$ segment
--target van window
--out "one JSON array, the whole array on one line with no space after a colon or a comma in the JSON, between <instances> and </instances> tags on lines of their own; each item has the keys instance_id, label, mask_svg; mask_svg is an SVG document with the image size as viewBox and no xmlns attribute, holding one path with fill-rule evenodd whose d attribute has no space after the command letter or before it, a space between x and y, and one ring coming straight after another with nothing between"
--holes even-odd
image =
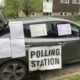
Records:
<instances>
[{"instance_id":1,"label":"van window","mask_svg":"<svg viewBox=\"0 0 80 80\"><path fill-rule=\"evenodd\" d=\"M24 27L24 31L25 37L32 38L39 38L44 37L42 38L47 37L48 33L46 33L50 30L47 28L49 28L47 23L37 23L35 24L25 24Z\"/></svg>"},{"instance_id":2,"label":"van window","mask_svg":"<svg viewBox=\"0 0 80 80\"><path fill-rule=\"evenodd\" d=\"M71 36L78 37L79 35L79 28L77 27L80 27L74 24L71 24L71 28L72 34Z\"/></svg>"},{"instance_id":3,"label":"van window","mask_svg":"<svg viewBox=\"0 0 80 80\"><path fill-rule=\"evenodd\" d=\"M59 38L60 37L78 37L79 35L79 30L77 25L71 23L65 22L52 22L50 23L51 27L50 25L51 29L49 32L49 37L53 38L52 37L54 38L57 37ZM56 27L60 24L70 24L71 28L71 34L63 35L62 36L58 35L58 28Z\"/></svg>"},{"instance_id":4,"label":"van window","mask_svg":"<svg viewBox=\"0 0 80 80\"><path fill-rule=\"evenodd\" d=\"M68 37L78 37L79 35L79 30L77 25L67 22L56 21L56 22L42 23L37 23L40 24L46 24L47 35L39 36L33 37L31 36L30 25L32 25L34 24L25 24L24 27L24 31L25 37L32 38L55 38ZM70 24L71 28L71 34L63 35L62 36L58 35L58 31L57 26L58 25L60 24ZM35 23L34 26L35 25L36 25ZM39 27L38 25L37 27ZM38 29L37 28L37 30L38 30Z\"/></svg>"}]
</instances>

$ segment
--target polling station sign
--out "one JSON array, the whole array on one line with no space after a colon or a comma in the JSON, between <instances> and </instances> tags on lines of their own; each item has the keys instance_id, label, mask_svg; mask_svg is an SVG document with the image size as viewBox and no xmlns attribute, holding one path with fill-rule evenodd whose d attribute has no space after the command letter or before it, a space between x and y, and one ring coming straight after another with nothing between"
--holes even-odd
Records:
<instances>
[{"instance_id":1,"label":"polling station sign","mask_svg":"<svg viewBox=\"0 0 80 80\"><path fill-rule=\"evenodd\" d=\"M62 67L62 63L61 50L61 46L60 45L58 46L44 47L35 47L29 48L29 71L42 70L46 70L57 69L61 69Z\"/></svg>"}]
</instances>

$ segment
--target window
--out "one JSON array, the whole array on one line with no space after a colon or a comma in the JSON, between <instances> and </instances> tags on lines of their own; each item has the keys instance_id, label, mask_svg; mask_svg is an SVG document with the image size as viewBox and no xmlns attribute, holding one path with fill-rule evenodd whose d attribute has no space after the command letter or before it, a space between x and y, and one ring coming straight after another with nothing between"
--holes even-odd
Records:
<instances>
[{"instance_id":1,"label":"window","mask_svg":"<svg viewBox=\"0 0 80 80\"><path fill-rule=\"evenodd\" d=\"M49 39L51 37L52 38L56 38L63 37L65 36L59 36L58 34L58 30L57 25L62 24L68 24L66 22L56 21L58 22L53 22L49 23L51 24L50 28L51 26L50 32L49 30L48 35ZM65 35L68 36L70 35Z\"/></svg>"},{"instance_id":2,"label":"window","mask_svg":"<svg viewBox=\"0 0 80 80\"><path fill-rule=\"evenodd\" d=\"M45 2L52 2L52 0L42 0Z\"/></svg>"},{"instance_id":3,"label":"window","mask_svg":"<svg viewBox=\"0 0 80 80\"><path fill-rule=\"evenodd\" d=\"M64 15L68 15L68 13L64 13Z\"/></svg>"},{"instance_id":4,"label":"window","mask_svg":"<svg viewBox=\"0 0 80 80\"><path fill-rule=\"evenodd\" d=\"M48 32L48 36L46 37L50 38L53 38L58 37L57 28L54 22L51 22L49 27L50 27Z\"/></svg>"},{"instance_id":5,"label":"window","mask_svg":"<svg viewBox=\"0 0 80 80\"><path fill-rule=\"evenodd\" d=\"M75 36L75 37L79 36L79 31L78 26L77 26L73 24L71 24L71 28L72 34L71 36Z\"/></svg>"},{"instance_id":6,"label":"window","mask_svg":"<svg viewBox=\"0 0 80 80\"><path fill-rule=\"evenodd\" d=\"M69 3L69 0L60 0L60 3Z\"/></svg>"},{"instance_id":7,"label":"window","mask_svg":"<svg viewBox=\"0 0 80 80\"><path fill-rule=\"evenodd\" d=\"M61 11L60 15L63 16L64 15Z\"/></svg>"},{"instance_id":8,"label":"window","mask_svg":"<svg viewBox=\"0 0 80 80\"><path fill-rule=\"evenodd\" d=\"M24 36L27 37L31 37L29 25L25 24L24 25Z\"/></svg>"},{"instance_id":9,"label":"window","mask_svg":"<svg viewBox=\"0 0 80 80\"><path fill-rule=\"evenodd\" d=\"M71 15L74 15L76 13L72 12Z\"/></svg>"},{"instance_id":10,"label":"window","mask_svg":"<svg viewBox=\"0 0 80 80\"><path fill-rule=\"evenodd\" d=\"M69 14L66 12L61 12L60 15L63 16L67 16Z\"/></svg>"},{"instance_id":11,"label":"window","mask_svg":"<svg viewBox=\"0 0 80 80\"><path fill-rule=\"evenodd\" d=\"M47 26L46 27L47 31L47 35L41 36L32 37L31 34L30 30L31 32L30 27L31 24L25 24L24 27L24 31L25 37L32 38L55 38L68 37L78 37L79 35L79 30L77 25L70 23L66 22L62 21L64 22L60 21L56 21L54 22L50 22L47 24L46 22ZM59 24L70 24L71 28L71 34L63 35L58 35L58 29L57 25L61 25ZM44 22L43 24L45 24ZM40 24L40 23L39 22L39 24ZM42 24L42 23L41 22L41 24ZM33 24L32 23L32 25L33 25ZM38 27L38 26L37 25L37 27ZM44 27L45 27L45 26L44 25ZM38 29L37 28L37 30L38 30Z\"/></svg>"},{"instance_id":12,"label":"window","mask_svg":"<svg viewBox=\"0 0 80 80\"><path fill-rule=\"evenodd\" d=\"M49 0L45 0L48 2L49 2Z\"/></svg>"},{"instance_id":13,"label":"window","mask_svg":"<svg viewBox=\"0 0 80 80\"><path fill-rule=\"evenodd\" d=\"M0 37L3 38L10 38L10 30L8 26L6 27L1 31L0 32Z\"/></svg>"},{"instance_id":14,"label":"window","mask_svg":"<svg viewBox=\"0 0 80 80\"><path fill-rule=\"evenodd\" d=\"M72 3L75 4L80 4L80 0L72 0Z\"/></svg>"},{"instance_id":15,"label":"window","mask_svg":"<svg viewBox=\"0 0 80 80\"><path fill-rule=\"evenodd\" d=\"M53 23L49 23L51 24L51 28L49 32L48 30L48 37L50 38L54 38L67 37L78 37L79 35L79 31L78 26L67 22L51 22ZM70 24L71 28L71 34L63 35L58 35L58 30L57 25L59 25L60 24Z\"/></svg>"},{"instance_id":16,"label":"window","mask_svg":"<svg viewBox=\"0 0 80 80\"><path fill-rule=\"evenodd\" d=\"M32 16L36 16L36 12L32 12L31 15Z\"/></svg>"},{"instance_id":17,"label":"window","mask_svg":"<svg viewBox=\"0 0 80 80\"><path fill-rule=\"evenodd\" d=\"M24 33L25 37L34 38L46 37L47 36L48 26L47 28L47 23L37 23L35 24L25 24L24 27Z\"/></svg>"}]
</instances>

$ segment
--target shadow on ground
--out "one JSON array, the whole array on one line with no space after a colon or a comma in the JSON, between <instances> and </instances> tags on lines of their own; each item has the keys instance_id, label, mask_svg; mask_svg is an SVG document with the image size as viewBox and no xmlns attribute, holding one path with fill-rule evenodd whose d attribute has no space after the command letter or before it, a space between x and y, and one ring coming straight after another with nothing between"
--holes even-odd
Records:
<instances>
[{"instance_id":1,"label":"shadow on ground","mask_svg":"<svg viewBox=\"0 0 80 80\"><path fill-rule=\"evenodd\" d=\"M41 80L39 75L37 71L37 73L33 72L35 73L31 73L26 76L25 77L23 80Z\"/></svg>"}]
</instances>

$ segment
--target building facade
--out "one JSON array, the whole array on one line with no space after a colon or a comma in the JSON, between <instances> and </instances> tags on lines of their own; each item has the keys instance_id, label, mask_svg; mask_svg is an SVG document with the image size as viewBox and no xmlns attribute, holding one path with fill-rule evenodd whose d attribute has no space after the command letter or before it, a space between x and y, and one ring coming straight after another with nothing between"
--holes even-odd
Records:
<instances>
[{"instance_id":1,"label":"building facade","mask_svg":"<svg viewBox=\"0 0 80 80\"><path fill-rule=\"evenodd\" d=\"M63 16L72 15L78 14L80 10L80 0L43 0L47 2L52 2L53 3L53 7L52 10L53 8L52 12L53 10L52 15L59 15Z\"/></svg>"},{"instance_id":2,"label":"building facade","mask_svg":"<svg viewBox=\"0 0 80 80\"><path fill-rule=\"evenodd\" d=\"M53 0L53 15L56 15L54 14L59 15L64 15L62 16L70 15L74 15L79 13L80 9L80 0Z\"/></svg>"}]
</instances>

